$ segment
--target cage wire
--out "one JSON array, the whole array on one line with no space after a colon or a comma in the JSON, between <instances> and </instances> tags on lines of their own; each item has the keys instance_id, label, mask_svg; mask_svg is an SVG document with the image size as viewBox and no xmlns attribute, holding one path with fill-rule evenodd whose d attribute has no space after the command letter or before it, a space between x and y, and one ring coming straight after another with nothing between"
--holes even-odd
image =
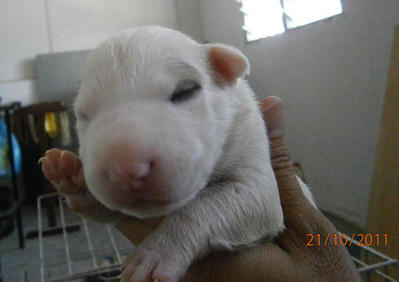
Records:
<instances>
[{"instance_id":1,"label":"cage wire","mask_svg":"<svg viewBox=\"0 0 399 282\"><path fill-rule=\"evenodd\" d=\"M72 281L119 281L122 261L128 254L134 250L134 246L125 238L114 230L110 225L92 223L70 212L66 206L62 196L56 193L39 196L37 201L38 213L38 226L40 269L41 282ZM399 269L398 260L390 257L364 244L353 238L349 247L346 245L361 276L364 281L398 281ZM56 241L42 235L47 230L44 226L43 200L50 199L57 203L60 222L61 234L53 237L57 237ZM76 232L67 232L71 223L80 225L80 230ZM102 241L97 238L102 237ZM103 236L99 236L101 232Z\"/></svg>"}]
</instances>

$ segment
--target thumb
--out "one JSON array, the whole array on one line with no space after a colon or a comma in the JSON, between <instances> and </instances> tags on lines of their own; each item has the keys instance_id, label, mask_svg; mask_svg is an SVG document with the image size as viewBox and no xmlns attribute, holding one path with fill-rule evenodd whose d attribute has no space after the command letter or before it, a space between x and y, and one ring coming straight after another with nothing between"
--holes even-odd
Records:
<instances>
[{"instance_id":1,"label":"thumb","mask_svg":"<svg viewBox=\"0 0 399 282\"><path fill-rule=\"evenodd\" d=\"M299 211L303 210L305 204L307 206L307 201L297 180L297 178L294 172L287 148L284 141L283 101L279 97L270 96L260 102L260 106L268 133L270 144L270 152L272 165L279 189L280 197L287 225L291 222L298 222L298 216L301 216Z\"/></svg>"}]
</instances>

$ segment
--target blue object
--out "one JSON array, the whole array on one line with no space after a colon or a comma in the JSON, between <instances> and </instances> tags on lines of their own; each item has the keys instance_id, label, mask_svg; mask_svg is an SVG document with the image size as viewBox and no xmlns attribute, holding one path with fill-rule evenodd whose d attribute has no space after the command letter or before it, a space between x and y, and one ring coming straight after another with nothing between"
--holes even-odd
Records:
<instances>
[{"instance_id":1,"label":"blue object","mask_svg":"<svg viewBox=\"0 0 399 282\"><path fill-rule=\"evenodd\" d=\"M9 155L9 148L7 140L7 127L1 118L0 120L0 177L5 177L9 178L11 175ZM11 140L13 149L14 165L16 173L20 173L22 168L22 159L21 150L16 138L12 133Z\"/></svg>"}]
</instances>

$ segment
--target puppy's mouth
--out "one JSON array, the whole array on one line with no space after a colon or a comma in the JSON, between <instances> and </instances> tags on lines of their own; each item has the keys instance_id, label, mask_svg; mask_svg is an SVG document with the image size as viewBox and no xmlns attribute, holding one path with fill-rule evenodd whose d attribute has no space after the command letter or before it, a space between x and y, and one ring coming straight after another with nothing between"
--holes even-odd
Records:
<instances>
[{"instance_id":1,"label":"puppy's mouth","mask_svg":"<svg viewBox=\"0 0 399 282\"><path fill-rule=\"evenodd\" d=\"M118 210L128 215L134 216L142 219L154 217L163 216L169 213L174 210L173 206L176 205L174 201L167 200L149 199L142 199L136 198L133 204L129 206L122 207Z\"/></svg>"},{"instance_id":2,"label":"puppy's mouth","mask_svg":"<svg viewBox=\"0 0 399 282\"><path fill-rule=\"evenodd\" d=\"M180 199L174 199L158 197L151 197L148 195L136 195L135 199L130 199L131 203L129 204L125 203L120 205L117 209L121 212L127 215L133 216L142 219L147 218L151 218L161 216L165 216L169 214L182 207L196 195L196 192L187 197Z\"/></svg>"},{"instance_id":3,"label":"puppy's mouth","mask_svg":"<svg viewBox=\"0 0 399 282\"><path fill-rule=\"evenodd\" d=\"M172 201L168 200L152 199L148 199L137 197L135 200L134 204L137 205L143 206L144 205L153 205L151 206L158 205L167 205L172 203Z\"/></svg>"},{"instance_id":4,"label":"puppy's mouth","mask_svg":"<svg viewBox=\"0 0 399 282\"><path fill-rule=\"evenodd\" d=\"M127 191L123 193L119 192L114 195L116 197L115 202L117 202L128 208L136 209L137 208L141 209L144 208L148 208L155 209L163 207L170 205L174 203L174 201L165 198L152 196L148 195L144 195L138 191Z\"/></svg>"}]
</instances>

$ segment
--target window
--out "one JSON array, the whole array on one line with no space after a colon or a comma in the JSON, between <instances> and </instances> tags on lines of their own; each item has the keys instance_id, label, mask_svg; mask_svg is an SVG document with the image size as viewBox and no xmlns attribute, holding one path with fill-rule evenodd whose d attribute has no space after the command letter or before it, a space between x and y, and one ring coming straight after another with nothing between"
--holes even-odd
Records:
<instances>
[{"instance_id":1,"label":"window","mask_svg":"<svg viewBox=\"0 0 399 282\"><path fill-rule=\"evenodd\" d=\"M341 0L255 0L238 0L242 5L241 10L244 15L244 24L243 29L246 31L247 41L251 41L270 36L282 33L287 30L301 26L340 14L342 13L342 9Z\"/></svg>"}]
</instances>

